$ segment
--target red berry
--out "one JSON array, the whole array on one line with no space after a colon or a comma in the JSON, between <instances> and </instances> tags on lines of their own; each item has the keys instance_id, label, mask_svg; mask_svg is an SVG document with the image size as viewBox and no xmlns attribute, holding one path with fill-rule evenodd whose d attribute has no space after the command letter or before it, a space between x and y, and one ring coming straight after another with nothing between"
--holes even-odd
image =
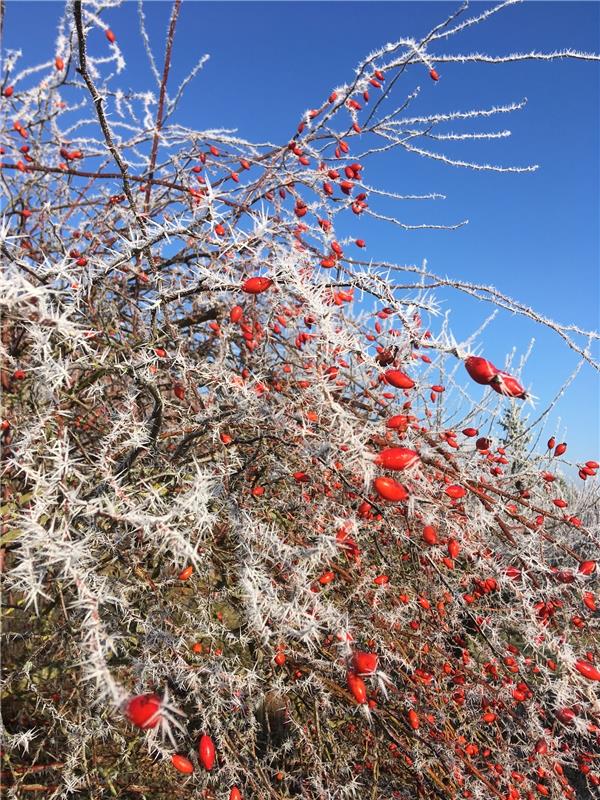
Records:
<instances>
[{"instance_id":1,"label":"red berry","mask_svg":"<svg viewBox=\"0 0 600 800\"><path fill-rule=\"evenodd\" d=\"M207 771L212 770L215 762L215 747L211 738L206 734L201 737L199 745L199 757L202 764Z\"/></svg>"},{"instance_id":2,"label":"red berry","mask_svg":"<svg viewBox=\"0 0 600 800\"><path fill-rule=\"evenodd\" d=\"M241 319L243 315L243 308L237 304L236 306L232 307L230 311L230 321L233 323L238 323Z\"/></svg>"},{"instance_id":3,"label":"red berry","mask_svg":"<svg viewBox=\"0 0 600 800\"><path fill-rule=\"evenodd\" d=\"M600 671L592 664L588 661L584 659L579 659L575 664L575 669L584 677L590 680L596 681L600 681Z\"/></svg>"},{"instance_id":4,"label":"red berry","mask_svg":"<svg viewBox=\"0 0 600 800\"><path fill-rule=\"evenodd\" d=\"M465 368L472 379L477 383L484 385L489 385L496 376L499 371L492 362L482 358L474 356L469 356L465 361Z\"/></svg>"},{"instance_id":5,"label":"red berry","mask_svg":"<svg viewBox=\"0 0 600 800\"><path fill-rule=\"evenodd\" d=\"M171 759L171 761L176 770L184 774L192 774L194 770L192 762L187 758L178 754L174 754Z\"/></svg>"},{"instance_id":6,"label":"red berry","mask_svg":"<svg viewBox=\"0 0 600 800\"><path fill-rule=\"evenodd\" d=\"M335 578L335 573L332 571L325 571L319 578L319 583L322 585L327 585L332 582Z\"/></svg>"},{"instance_id":7,"label":"red berry","mask_svg":"<svg viewBox=\"0 0 600 800\"><path fill-rule=\"evenodd\" d=\"M592 612L596 612L598 607L594 596L592 592L583 592L583 602L586 607Z\"/></svg>"},{"instance_id":8,"label":"red berry","mask_svg":"<svg viewBox=\"0 0 600 800\"><path fill-rule=\"evenodd\" d=\"M417 713L412 709L410 709L407 714L408 722L410 726L413 730L418 730L420 725L419 719Z\"/></svg>"},{"instance_id":9,"label":"red berry","mask_svg":"<svg viewBox=\"0 0 600 800\"><path fill-rule=\"evenodd\" d=\"M399 471L414 465L419 460L419 456L416 451L402 447L393 447L381 451L375 458L375 463L383 468L395 471Z\"/></svg>"},{"instance_id":10,"label":"red berry","mask_svg":"<svg viewBox=\"0 0 600 800\"><path fill-rule=\"evenodd\" d=\"M362 704L367 703L367 692L365 683L360 677L353 672L349 671L347 675L347 684L357 703Z\"/></svg>"},{"instance_id":11,"label":"red berry","mask_svg":"<svg viewBox=\"0 0 600 800\"><path fill-rule=\"evenodd\" d=\"M175 395L178 399L183 401L185 397L185 388L182 384L177 383L173 385L173 390Z\"/></svg>"},{"instance_id":12,"label":"red berry","mask_svg":"<svg viewBox=\"0 0 600 800\"><path fill-rule=\"evenodd\" d=\"M292 476L296 482L301 483L305 483L310 481L310 476L306 472L302 471L295 471Z\"/></svg>"},{"instance_id":13,"label":"red berry","mask_svg":"<svg viewBox=\"0 0 600 800\"><path fill-rule=\"evenodd\" d=\"M127 703L125 709L125 715L132 724L142 729L154 728L160 722L160 714L161 702L159 696L153 693L148 693L132 697Z\"/></svg>"},{"instance_id":14,"label":"red berry","mask_svg":"<svg viewBox=\"0 0 600 800\"><path fill-rule=\"evenodd\" d=\"M445 490L446 494L453 499L459 499L465 496L467 492L465 488L459 485L449 485Z\"/></svg>"},{"instance_id":15,"label":"red berry","mask_svg":"<svg viewBox=\"0 0 600 800\"><path fill-rule=\"evenodd\" d=\"M273 285L273 281L266 277L257 277L248 278L242 285L242 291L249 294L259 294L269 289Z\"/></svg>"},{"instance_id":16,"label":"red berry","mask_svg":"<svg viewBox=\"0 0 600 800\"><path fill-rule=\"evenodd\" d=\"M371 674L377 671L378 663L378 656L374 653L363 651L356 651L352 657L352 666L356 673L361 674Z\"/></svg>"},{"instance_id":17,"label":"red berry","mask_svg":"<svg viewBox=\"0 0 600 800\"><path fill-rule=\"evenodd\" d=\"M448 554L452 559L456 559L460 552L460 546L455 539L449 539L447 546Z\"/></svg>"},{"instance_id":18,"label":"red berry","mask_svg":"<svg viewBox=\"0 0 600 800\"><path fill-rule=\"evenodd\" d=\"M393 479L388 477L377 477L373 484L375 490L382 499L392 502L397 502L405 500L408 498L408 493L405 487L400 484Z\"/></svg>"},{"instance_id":19,"label":"red berry","mask_svg":"<svg viewBox=\"0 0 600 800\"><path fill-rule=\"evenodd\" d=\"M490 384L493 390L497 393L505 396L522 399L526 398L527 394L524 388L516 378L504 372L499 371L497 375L492 380Z\"/></svg>"},{"instance_id":20,"label":"red berry","mask_svg":"<svg viewBox=\"0 0 600 800\"><path fill-rule=\"evenodd\" d=\"M438 542L436 529L432 526L425 526L423 530L423 540L429 545L434 545Z\"/></svg>"},{"instance_id":21,"label":"red berry","mask_svg":"<svg viewBox=\"0 0 600 800\"><path fill-rule=\"evenodd\" d=\"M388 419L386 423L386 427L393 429L398 429L405 428L409 421L407 415L396 415Z\"/></svg>"},{"instance_id":22,"label":"red berry","mask_svg":"<svg viewBox=\"0 0 600 800\"><path fill-rule=\"evenodd\" d=\"M376 576L373 581L376 585L381 586L385 585L390 582L389 581L389 577L385 574L381 574L381 575Z\"/></svg>"},{"instance_id":23,"label":"red berry","mask_svg":"<svg viewBox=\"0 0 600 800\"><path fill-rule=\"evenodd\" d=\"M561 723L565 725L571 724L575 718L576 712L571 708L562 708L555 711L556 716Z\"/></svg>"},{"instance_id":24,"label":"red berry","mask_svg":"<svg viewBox=\"0 0 600 800\"><path fill-rule=\"evenodd\" d=\"M116 39L115 35L111 29L107 29L105 32L106 39L111 43L114 43Z\"/></svg>"},{"instance_id":25,"label":"red berry","mask_svg":"<svg viewBox=\"0 0 600 800\"><path fill-rule=\"evenodd\" d=\"M387 383L397 388L404 389L412 389L415 385L414 381L400 370L389 370L384 373L384 377Z\"/></svg>"}]
</instances>

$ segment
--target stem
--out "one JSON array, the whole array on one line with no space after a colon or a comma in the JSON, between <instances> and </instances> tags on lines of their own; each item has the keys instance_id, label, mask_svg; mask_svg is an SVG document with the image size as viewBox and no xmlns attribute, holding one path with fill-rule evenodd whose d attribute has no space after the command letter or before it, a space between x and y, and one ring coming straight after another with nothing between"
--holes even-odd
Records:
<instances>
[{"instance_id":1,"label":"stem","mask_svg":"<svg viewBox=\"0 0 600 800\"><path fill-rule=\"evenodd\" d=\"M74 0L73 11L78 39L79 65L77 69L84 80L92 98L100 125L108 148L119 168L123 185L123 189L133 214L142 232L146 235L146 228L144 220L137 211L131 188L128 172L128 166L118 149L113 139L103 108L103 99L98 92L96 87L92 80L87 67L87 48L82 16L82 0ZM148 247L145 252L150 270L153 268L151 251Z\"/></svg>"},{"instance_id":2,"label":"stem","mask_svg":"<svg viewBox=\"0 0 600 800\"><path fill-rule=\"evenodd\" d=\"M160 89L155 129L152 145L149 167L149 181L146 187L144 206L146 214L148 213L152 184L157 157L160 132L162 128L164 112L164 106L166 94L166 89L171 62L172 49L177 21L181 4L181 0L174 0L167 37L164 65Z\"/></svg>"}]
</instances>

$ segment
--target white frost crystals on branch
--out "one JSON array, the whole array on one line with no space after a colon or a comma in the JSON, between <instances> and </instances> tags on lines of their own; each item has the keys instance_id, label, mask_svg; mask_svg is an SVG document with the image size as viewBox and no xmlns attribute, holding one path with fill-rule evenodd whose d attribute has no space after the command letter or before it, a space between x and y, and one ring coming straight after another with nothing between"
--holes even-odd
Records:
<instances>
[{"instance_id":1,"label":"white frost crystals on branch","mask_svg":"<svg viewBox=\"0 0 600 800\"><path fill-rule=\"evenodd\" d=\"M419 39L404 37L373 52L338 88L292 122L286 142L252 142L226 127L198 130L183 121L180 99L207 59L203 56L171 92L168 87L180 2L173 3L163 55L155 54L140 1L140 34L149 64L151 90L128 91L119 83L130 42L107 33L120 3L68 2L56 38L61 59L18 71L16 53L6 60L0 110L7 130L2 175L7 197L0 235L1 252L3 524L0 547L6 591L5 756L15 798L35 773L53 798L104 791L174 797L180 792L222 797L300 797L317 800L357 797L522 799L540 789L575 800L573 785L593 786L596 724L598 514L597 454L577 465L581 489L569 483L570 453L543 425L560 392L534 423L533 434L551 441L522 455L531 423L518 415L529 396L528 348L515 348L496 366L481 353L481 333L502 310L549 330L581 359L561 392L581 368L596 367L596 332L548 318L494 287L451 278L421 265L369 257L363 224L369 217L403 230L459 228L395 216L395 204L445 199L434 187L372 186L370 166L400 151L479 171L525 173L533 167L505 167L435 153L433 143L499 142L510 132L478 130L479 125L525 107L525 102L418 113L426 91L413 84L445 60L479 61L481 56L436 56L436 43L492 18L511 2L465 15L466 5ZM494 306L486 322L458 341L439 288ZM499 62L596 57L565 50L546 55L534 52L489 58ZM499 417L515 428L501 441Z\"/></svg>"}]
</instances>

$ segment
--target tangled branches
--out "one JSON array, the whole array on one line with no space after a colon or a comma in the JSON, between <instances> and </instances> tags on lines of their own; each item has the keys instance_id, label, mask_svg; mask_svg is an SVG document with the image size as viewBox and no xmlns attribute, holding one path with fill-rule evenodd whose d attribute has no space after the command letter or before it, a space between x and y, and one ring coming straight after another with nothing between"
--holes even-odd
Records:
<instances>
[{"instance_id":1,"label":"tangled branches","mask_svg":"<svg viewBox=\"0 0 600 800\"><path fill-rule=\"evenodd\" d=\"M390 43L359 63L353 79L304 114L290 142L253 144L226 130L196 131L174 121L177 104L204 59L172 94L167 89L180 2L174 2L161 73L151 52L141 5L139 19L158 93L125 93L113 85L125 65L117 39L102 20L103 3L74 1L61 21L56 62L17 72L18 54L8 56L1 106L6 118L2 178L8 202L0 237L5 266L0 287L6 416L3 431L7 645L5 767L15 798L34 772L61 769L47 796L134 790L156 797L190 794L173 770L189 775L203 797L410 798L585 797L600 780L594 760L598 745L597 538L595 460L578 465L587 490L574 492L553 468L566 449L553 442L545 455L517 453L521 431L503 447L494 442L494 409L521 404L528 394L510 367L497 368L436 323L435 288L449 282L422 267L358 259L363 239L336 238L336 225L382 215L376 201L422 199L376 190L363 178L373 157L398 148L459 167L514 172L534 169L452 159L430 148L440 141L504 137L506 131L445 133L445 122L473 122L520 110L524 104L408 117L419 92L394 100L402 80L424 68L434 82L444 61L508 61L598 57L569 51L493 57L433 55L434 45L494 15L509 2L464 20L465 6L422 39ZM596 333L548 320L489 286L455 282L454 288L547 325L590 365ZM105 31L109 54L94 55L86 40L97 27ZM472 401L464 387L485 385L483 400Z\"/></svg>"}]
</instances>

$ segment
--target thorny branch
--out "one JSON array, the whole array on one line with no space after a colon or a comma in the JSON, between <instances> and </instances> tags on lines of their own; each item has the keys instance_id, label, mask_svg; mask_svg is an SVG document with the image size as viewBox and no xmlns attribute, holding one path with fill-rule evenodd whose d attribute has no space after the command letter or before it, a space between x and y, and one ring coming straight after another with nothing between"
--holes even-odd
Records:
<instances>
[{"instance_id":1,"label":"thorny branch","mask_svg":"<svg viewBox=\"0 0 600 800\"><path fill-rule=\"evenodd\" d=\"M422 266L353 257L368 216L405 229L450 229L463 225L405 224L392 207L441 195L379 188L366 179L372 163L402 150L455 167L493 173L526 173L535 167L488 164L440 153L443 142L502 141L509 131L477 131L479 122L525 110L525 102L419 114L420 90L411 82L447 63L507 63L569 59L598 62L598 56L568 49L545 53L438 55L435 48L514 5L511 0L466 16L466 2L421 38L402 37L363 58L351 79L302 114L287 142L249 142L232 130L188 128L176 115L180 99L207 59L203 56L171 95L167 91L181 2L173 1L162 60L155 57L139 3L140 33L157 93L125 91L117 84L127 62L103 15L118 4L75 0L59 20L55 60L20 69L18 53L7 53L0 91L4 124L1 174L6 200L0 235L4 271L0 274L3 496L0 560L5 575L4 763L12 794L42 790L54 797L108 790L179 797L181 785L205 795L340 800L369 797L470 798L591 797L598 783L598 536L597 453L579 465L541 422L580 369L600 366L593 352L598 333L549 318L494 287L439 275ZM528 350L497 367L471 352L493 315L464 341L456 340L433 292L447 287L549 329L581 358L543 414L530 423L524 412ZM527 449L532 434L549 439L547 449ZM216 757L198 750L202 735L210 736ZM96 28L109 45L87 47ZM156 711L149 723L140 715L139 703Z\"/></svg>"}]
</instances>

